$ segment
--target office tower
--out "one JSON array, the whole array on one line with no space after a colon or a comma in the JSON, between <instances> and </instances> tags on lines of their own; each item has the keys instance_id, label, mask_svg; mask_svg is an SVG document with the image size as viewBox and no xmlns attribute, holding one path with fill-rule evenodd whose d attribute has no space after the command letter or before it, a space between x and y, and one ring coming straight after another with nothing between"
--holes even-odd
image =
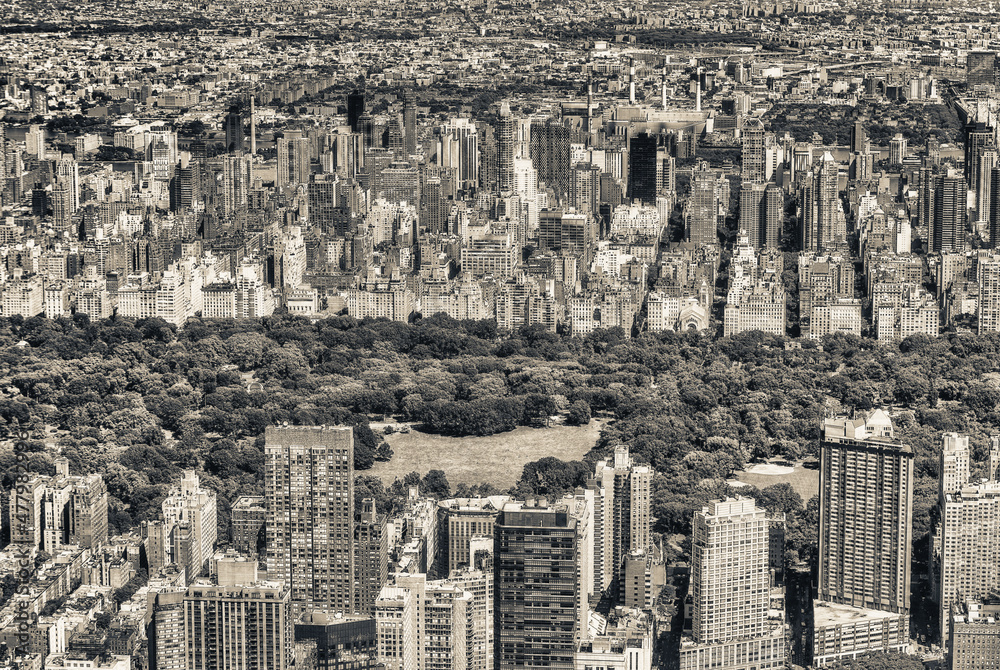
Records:
<instances>
[{"instance_id":1,"label":"office tower","mask_svg":"<svg viewBox=\"0 0 1000 670\"><path fill-rule=\"evenodd\" d=\"M863 120L856 120L852 126L850 137L850 150L852 154L859 153L867 153L867 138Z\"/></svg>"},{"instance_id":2,"label":"office tower","mask_svg":"<svg viewBox=\"0 0 1000 670\"><path fill-rule=\"evenodd\" d=\"M983 148L994 142L995 134L994 128L982 122L973 122L966 125L964 129L964 174L966 185L971 188L975 188L978 181L980 168L980 155Z\"/></svg>"},{"instance_id":3,"label":"office tower","mask_svg":"<svg viewBox=\"0 0 1000 670\"><path fill-rule=\"evenodd\" d=\"M381 135L375 120L370 113L366 111L359 118L357 122L362 140L363 151L375 148L383 148Z\"/></svg>"},{"instance_id":4,"label":"office tower","mask_svg":"<svg viewBox=\"0 0 1000 670\"><path fill-rule=\"evenodd\" d=\"M543 124L531 124L530 157L538 173L538 179L554 190L557 198L562 198L569 192L570 170L570 142L569 129L550 118Z\"/></svg>"},{"instance_id":5,"label":"office tower","mask_svg":"<svg viewBox=\"0 0 1000 670\"><path fill-rule=\"evenodd\" d=\"M475 122L467 118L451 118L440 130L440 137L438 145L438 166L455 169L460 189L467 190L474 189L478 182L479 159L478 144L478 135Z\"/></svg>"},{"instance_id":6,"label":"office tower","mask_svg":"<svg viewBox=\"0 0 1000 670\"><path fill-rule=\"evenodd\" d=\"M647 550L651 546L650 523L650 503L652 471L648 466L635 464L626 446L616 446L613 459L599 461L595 467L594 480L596 486L594 505L594 587L595 595L613 587L626 556L635 551Z\"/></svg>"},{"instance_id":7,"label":"office tower","mask_svg":"<svg viewBox=\"0 0 1000 670\"><path fill-rule=\"evenodd\" d=\"M388 539L386 515L376 513L374 499L367 498L362 501L362 509L355 515L354 534L354 546L356 578L355 610L363 614L373 614L375 602L388 577Z\"/></svg>"},{"instance_id":8,"label":"office tower","mask_svg":"<svg viewBox=\"0 0 1000 670\"><path fill-rule=\"evenodd\" d=\"M231 514L232 534L232 544L236 551L246 556L256 558L260 553L260 548L264 546L266 513L265 500L264 496L242 496L233 505Z\"/></svg>"},{"instance_id":9,"label":"office tower","mask_svg":"<svg viewBox=\"0 0 1000 670\"><path fill-rule=\"evenodd\" d=\"M237 153L244 151L245 137L245 122L243 106L238 100L231 105L224 119L225 145L227 153Z\"/></svg>"},{"instance_id":10,"label":"office tower","mask_svg":"<svg viewBox=\"0 0 1000 670\"><path fill-rule=\"evenodd\" d=\"M183 650L184 668L191 670L205 670L266 668L276 670L288 670L295 665L294 637L288 586L279 583L258 583L223 585L196 585L189 587L183 598L184 639Z\"/></svg>"},{"instance_id":11,"label":"office tower","mask_svg":"<svg viewBox=\"0 0 1000 670\"><path fill-rule=\"evenodd\" d=\"M758 182L768 182L768 176L765 147L765 130L761 119L754 118L747 121L747 125L741 130L741 177L743 181Z\"/></svg>"},{"instance_id":12,"label":"office tower","mask_svg":"<svg viewBox=\"0 0 1000 670\"><path fill-rule=\"evenodd\" d=\"M383 139L382 146L390 151L395 159L402 159L404 156L404 131L399 118L392 118L389 122L383 135Z\"/></svg>"},{"instance_id":13,"label":"office tower","mask_svg":"<svg viewBox=\"0 0 1000 670\"><path fill-rule=\"evenodd\" d=\"M991 144L984 147L980 154L980 168L977 182L974 186L976 193L976 221L987 229L988 235L992 209L992 179L993 171L1000 163L1000 154L995 147ZM990 240L986 239L988 245Z\"/></svg>"},{"instance_id":14,"label":"office tower","mask_svg":"<svg viewBox=\"0 0 1000 670\"><path fill-rule=\"evenodd\" d=\"M673 201L676 197L676 159L665 149L661 148L657 153L657 192L658 196L667 196Z\"/></svg>"},{"instance_id":15,"label":"office tower","mask_svg":"<svg viewBox=\"0 0 1000 670\"><path fill-rule=\"evenodd\" d=\"M655 204L657 193L657 136L646 133L641 133L629 139L629 147L628 198L634 201L638 200L645 204Z\"/></svg>"},{"instance_id":16,"label":"office tower","mask_svg":"<svg viewBox=\"0 0 1000 670\"><path fill-rule=\"evenodd\" d=\"M967 54L966 59L966 83L970 88L977 85L995 85L996 54L994 52L972 51Z\"/></svg>"},{"instance_id":17,"label":"office tower","mask_svg":"<svg viewBox=\"0 0 1000 670\"><path fill-rule=\"evenodd\" d=\"M719 200L715 173L708 169L707 164L703 165L694 171L691 180L691 196L688 204L687 217L687 237L689 242L698 245L718 244L718 220Z\"/></svg>"},{"instance_id":18,"label":"office tower","mask_svg":"<svg viewBox=\"0 0 1000 670\"><path fill-rule=\"evenodd\" d=\"M431 233L443 233L447 222L446 211L446 202L443 195L441 179L436 177L424 178L421 188L420 207L420 227Z\"/></svg>"},{"instance_id":19,"label":"office tower","mask_svg":"<svg viewBox=\"0 0 1000 670\"><path fill-rule=\"evenodd\" d=\"M596 165L584 162L573 167L573 178L570 196L570 206L583 213L590 213L595 216L599 215L600 189L600 181L601 169Z\"/></svg>"},{"instance_id":20,"label":"office tower","mask_svg":"<svg viewBox=\"0 0 1000 670\"><path fill-rule=\"evenodd\" d=\"M381 197L391 203L399 203L404 202L414 206L419 206L420 182L418 169L407 162L393 162L382 171L378 181L379 187L376 193L376 197Z\"/></svg>"},{"instance_id":21,"label":"office tower","mask_svg":"<svg viewBox=\"0 0 1000 670\"><path fill-rule=\"evenodd\" d=\"M354 556L353 545L354 497L353 430L349 427L312 427L268 427L265 433L265 489L267 501L267 561L269 577L283 580L289 586L296 611L312 609L329 613L354 613Z\"/></svg>"},{"instance_id":22,"label":"office tower","mask_svg":"<svg viewBox=\"0 0 1000 670\"><path fill-rule=\"evenodd\" d=\"M188 584L202 573L213 553L217 537L217 505L215 492L201 487L198 476L194 470L185 470L179 486L174 486L162 504L165 551L167 559L186 570Z\"/></svg>"},{"instance_id":23,"label":"office tower","mask_svg":"<svg viewBox=\"0 0 1000 670\"><path fill-rule=\"evenodd\" d=\"M940 175L935 178L933 228L931 236L930 251L939 252L963 251L966 247L965 220L967 195L966 188L961 177L951 173L947 175Z\"/></svg>"},{"instance_id":24,"label":"office tower","mask_svg":"<svg viewBox=\"0 0 1000 670\"><path fill-rule=\"evenodd\" d=\"M786 655L782 626L767 621L770 601L769 543L769 521L764 510L751 499L738 497L712 502L694 515L692 527L691 595L693 603L691 643L682 642L680 654L680 670L699 670L713 668L744 669L786 668Z\"/></svg>"},{"instance_id":25,"label":"office tower","mask_svg":"<svg viewBox=\"0 0 1000 670\"><path fill-rule=\"evenodd\" d=\"M863 419L836 418L824 420L821 454L819 573L819 593L822 600L872 609L907 614L909 609L909 586L913 469L913 453L909 446L895 440L892 422L883 410L875 410Z\"/></svg>"},{"instance_id":26,"label":"office tower","mask_svg":"<svg viewBox=\"0 0 1000 670\"><path fill-rule=\"evenodd\" d=\"M403 92L403 123L404 151L406 156L410 156L416 153L417 140L416 131L416 97L415 92L409 88Z\"/></svg>"},{"instance_id":27,"label":"office tower","mask_svg":"<svg viewBox=\"0 0 1000 670\"><path fill-rule=\"evenodd\" d=\"M496 670L511 670L527 667L561 670L572 670L577 641L586 633L587 594L581 584L581 526L586 520L584 505L575 501L535 506L529 501L525 503L507 502L496 520L494 568L495 608L494 650Z\"/></svg>"},{"instance_id":28,"label":"office tower","mask_svg":"<svg viewBox=\"0 0 1000 670\"><path fill-rule=\"evenodd\" d=\"M355 90L347 95L347 120L352 132L359 133L360 129L359 121L361 117L366 111L365 91L361 90Z\"/></svg>"},{"instance_id":29,"label":"office tower","mask_svg":"<svg viewBox=\"0 0 1000 670\"><path fill-rule=\"evenodd\" d=\"M295 138L282 137L277 140L277 176L276 185L282 189L308 183L310 174L311 152L311 144L308 138L295 137Z\"/></svg>"},{"instance_id":30,"label":"office tower","mask_svg":"<svg viewBox=\"0 0 1000 670\"><path fill-rule=\"evenodd\" d=\"M316 670L377 670L377 639L376 620L371 616L354 615L330 617L321 613L310 613L294 623L294 635L296 646L315 647L315 665L307 664L306 667ZM297 667L302 662L297 659Z\"/></svg>"},{"instance_id":31,"label":"office tower","mask_svg":"<svg viewBox=\"0 0 1000 670\"><path fill-rule=\"evenodd\" d=\"M597 240L597 231L595 221L591 215L566 212L560 209L547 209L539 212L539 249L558 251L583 258L588 264Z\"/></svg>"}]
</instances>

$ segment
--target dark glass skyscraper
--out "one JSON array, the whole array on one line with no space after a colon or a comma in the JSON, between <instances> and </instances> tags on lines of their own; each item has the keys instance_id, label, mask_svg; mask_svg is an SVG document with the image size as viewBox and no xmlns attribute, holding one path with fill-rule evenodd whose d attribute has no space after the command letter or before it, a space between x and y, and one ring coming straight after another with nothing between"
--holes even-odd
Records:
<instances>
[{"instance_id":1,"label":"dark glass skyscraper","mask_svg":"<svg viewBox=\"0 0 1000 670\"><path fill-rule=\"evenodd\" d=\"M360 118L366 111L366 103L365 92L361 90L355 90L347 95L347 110L348 124L351 128L352 132L359 132L359 127L358 122Z\"/></svg>"},{"instance_id":2,"label":"dark glass skyscraper","mask_svg":"<svg viewBox=\"0 0 1000 670\"><path fill-rule=\"evenodd\" d=\"M629 150L629 170L628 197L633 200L639 200L646 204L655 204L657 192L657 136L646 133L641 133L631 138Z\"/></svg>"}]
</instances>

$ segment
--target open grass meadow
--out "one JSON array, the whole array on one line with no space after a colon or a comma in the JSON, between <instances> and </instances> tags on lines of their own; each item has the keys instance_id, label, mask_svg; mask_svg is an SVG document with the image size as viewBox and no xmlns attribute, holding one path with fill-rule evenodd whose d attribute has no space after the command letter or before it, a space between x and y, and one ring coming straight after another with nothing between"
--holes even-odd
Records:
<instances>
[{"instance_id":1,"label":"open grass meadow","mask_svg":"<svg viewBox=\"0 0 1000 670\"><path fill-rule=\"evenodd\" d=\"M418 432L396 433L385 437L395 453L389 462L376 462L373 468L365 473L377 476L387 485L413 471L423 475L434 469L443 470L452 487L461 483L470 485L488 482L501 489L509 488L517 482L525 464L549 456L568 461L581 459L597 442L602 424L594 419L587 427L556 426L545 428L520 427L505 433L482 437L451 437Z\"/></svg>"}]
</instances>

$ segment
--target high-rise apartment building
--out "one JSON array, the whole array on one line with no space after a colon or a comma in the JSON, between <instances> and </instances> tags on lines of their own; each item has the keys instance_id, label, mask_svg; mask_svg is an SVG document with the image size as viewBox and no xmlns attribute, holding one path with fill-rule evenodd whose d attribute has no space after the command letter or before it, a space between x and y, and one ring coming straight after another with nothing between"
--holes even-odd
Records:
<instances>
[{"instance_id":1,"label":"high-rise apartment building","mask_svg":"<svg viewBox=\"0 0 1000 670\"><path fill-rule=\"evenodd\" d=\"M980 157L982 149L994 142L995 134L994 128L982 122L971 122L964 127L964 174L966 185L971 188L975 188L980 175Z\"/></svg>"},{"instance_id":2,"label":"high-rise apartment building","mask_svg":"<svg viewBox=\"0 0 1000 670\"><path fill-rule=\"evenodd\" d=\"M783 624L769 621L770 593L769 550L770 524L765 511L747 497L714 501L695 514L692 526L691 594L693 602L692 637L690 644L682 642L680 654L680 670L699 670L712 668L768 670L787 667Z\"/></svg>"},{"instance_id":3,"label":"high-rise apartment building","mask_svg":"<svg viewBox=\"0 0 1000 670\"><path fill-rule=\"evenodd\" d=\"M95 550L108 538L108 498L105 484L100 474L82 475L69 475L69 461L62 456L55 460L55 476L36 475L27 482L20 482L18 495L11 495L10 500L11 542L34 546L51 554L67 544Z\"/></svg>"},{"instance_id":4,"label":"high-rise apartment building","mask_svg":"<svg viewBox=\"0 0 1000 670\"><path fill-rule=\"evenodd\" d=\"M182 657L186 670L249 670L266 668L270 670L289 670L295 666L295 650L289 591L287 586L278 582L216 585L208 584L196 584L189 587L183 598L184 641Z\"/></svg>"},{"instance_id":5,"label":"high-rise apartment building","mask_svg":"<svg viewBox=\"0 0 1000 670\"><path fill-rule=\"evenodd\" d=\"M232 539L233 547L241 554L254 558L259 555L259 547L262 543L266 519L265 496L242 496L233 505L231 513Z\"/></svg>"},{"instance_id":6,"label":"high-rise apartment building","mask_svg":"<svg viewBox=\"0 0 1000 670\"><path fill-rule=\"evenodd\" d=\"M978 323L978 333L1000 332L1000 258L982 260L979 265L978 278L979 295L977 307Z\"/></svg>"},{"instance_id":7,"label":"high-rise apartment building","mask_svg":"<svg viewBox=\"0 0 1000 670\"><path fill-rule=\"evenodd\" d=\"M282 580L289 586L295 611L310 609L326 612L354 613L354 497L353 430L349 427L268 427L265 433L265 488L267 503L267 561L269 577Z\"/></svg>"},{"instance_id":8,"label":"high-rise apartment building","mask_svg":"<svg viewBox=\"0 0 1000 670\"><path fill-rule=\"evenodd\" d=\"M930 243L930 251L939 252L963 251L966 247L965 223L966 213L967 190L962 178L956 174L940 175L935 178L934 195L934 205Z\"/></svg>"},{"instance_id":9,"label":"high-rise apartment building","mask_svg":"<svg viewBox=\"0 0 1000 670\"><path fill-rule=\"evenodd\" d=\"M1000 438L993 436L990 453L990 467L985 480L979 483L970 483L971 463L968 436L946 433L942 438L939 497L940 522L932 538L932 584L935 588L934 598L940 607L940 634L943 645L949 641L953 609L969 599L978 600L989 599L1000 587L1000 487L995 469L1000 458Z\"/></svg>"},{"instance_id":10,"label":"high-rise apartment building","mask_svg":"<svg viewBox=\"0 0 1000 670\"><path fill-rule=\"evenodd\" d=\"M746 124L741 131L741 177L743 181L764 183L768 181L765 146L765 131L762 121L756 118L748 119Z\"/></svg>"},{"instance_id":11,"label":"high-rise apartment building","mask_svg":"<svg viewBox=\"0 0 1000 670\"><path fill-rule=\"evenodd\" d=\"M626 446L616 446L612 460L603 460L596 463L594 477L594 520L592 532L594 540L594 557L593 596L598 597L617 582L625 558L634 552L648 550L651 545L651 491L652 471L648 466L635 464Z\"/></svg>"},{"instance_id":12,"label":"high-rise apartment building","mask_svg":"<svg viewBox=\"0 0 1000 670\"><path fill-rule=\"evenodd\" d=\"M515 121L508 103L506 101L501 104L496 123L495 139L496 143L499 180L499 188L501 192L508 191L513 188L515 149Z\"/></svg>"},{"instance_id":13,"label":"high-rise apartment building","mask_svg":"<svg viewBox=\"0 0 1000 670\"><path fill-rule=\"evenodd\" d=\"M702 164L692 175L691 182L691 196L688 202L686 212L687 226L687 238L689 242L698 245L718 244L718 231L720 196L715 172L711 171L706 164Z\"/></svg>"},{"instance_id":14,"label":"high-rise apartment building","mask_svg":"<svg viewBox=\"0 0 1000 670\"><path fill-rule=\"evenodd\" d=\"M203 572L213 554L217 536L217 510L216 493L200 486L199 477L194 470L185 470L179 486L174 486L162 504L164 551L168 561L185 569L187 583L191 582Z\"/></svg>"},{"instance_id":15,"label":"high-rise apartment building","mask_svg":"<svg viewBox=\"0 0 1000 670\"><path fill-rule=\"evenodd\" d=\"M511 670L528 667L550 670L569 670L573 668L576 645L586 629L587 594L581 583L583 525L588 521L584 503L572 500L552 505L510 502L504 505L497 519L495 530L494 581L496 610L494 644L496 670Z\"/></svg>"},{"instance_id":16,"label":"high-rise apartment building","mask_svg":"<svg viewBox=\"0 0 1000 670\"><path fill-rule=\"evenodd\" d=\"M899 651L908 645L908 619L910 603L910 571L912 540L913 453L909 446L896 441L891 418L880 408L861 418L854 419L843 417L824 420L821 445L818 600L814 605L813 665L827 665L845 657L869 651ZM860 622L865 624L865 644L857 635Z\"/></svg>"},{"instance_id":17,"label":"high-rise apartment building","mask_svg":"<svg viewBox=\"0 0 1000 670\"><path fill-rule=\"evenodd\" d=\"M367 498L362 501L362 509L355 515L354 536L355 568L356 572L355 583L356 587L355 604L356 611L365 614L372 614L378 595L388 578L388 545L387 520L385 515L376 512L374 499Z\"/></svg>"},{"instance_id":18,"label":"high-rise apartment building","mask_svg":"<svg viewBox=\"0 0 1000 670\"><path fill-rule=\"evenodd\" d=\"M740 192L740 228L749 235L750 244L756 249L778 247L783 220L784 206L784 197L782 189L774 184L766 184L762 182L743 182Z\"/></svg>"},{"instance_id":19,"label":"high-rise apartment building","mask_svg":"<svg viewBox=\"0 0 1000 670\"><path fill-rule=\"evenodd\" d=\"M281 189L308 183L310 174L311 152L311 143L308 138L300 137L282 137L277 140L277 172L276 185Z\"/></svg>"}]
</instances>

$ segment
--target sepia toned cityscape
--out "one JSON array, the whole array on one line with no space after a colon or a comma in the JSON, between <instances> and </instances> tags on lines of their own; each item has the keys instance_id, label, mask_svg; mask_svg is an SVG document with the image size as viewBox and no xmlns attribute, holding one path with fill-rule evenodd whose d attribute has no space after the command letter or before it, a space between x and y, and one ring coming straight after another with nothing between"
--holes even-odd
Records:
<instances>
[{"instance_id":1,"label":"sepia toned cityscape","mask_svg":"<svg viewBox=\"0 0 1000 670\"><path fill-rule=\"evenodd\" d=\"M0 670L1000 670L1000 5L985 0L872 2L481 0L236 2L12 0L0 8Z\"/></svg>"}]
</instances>

